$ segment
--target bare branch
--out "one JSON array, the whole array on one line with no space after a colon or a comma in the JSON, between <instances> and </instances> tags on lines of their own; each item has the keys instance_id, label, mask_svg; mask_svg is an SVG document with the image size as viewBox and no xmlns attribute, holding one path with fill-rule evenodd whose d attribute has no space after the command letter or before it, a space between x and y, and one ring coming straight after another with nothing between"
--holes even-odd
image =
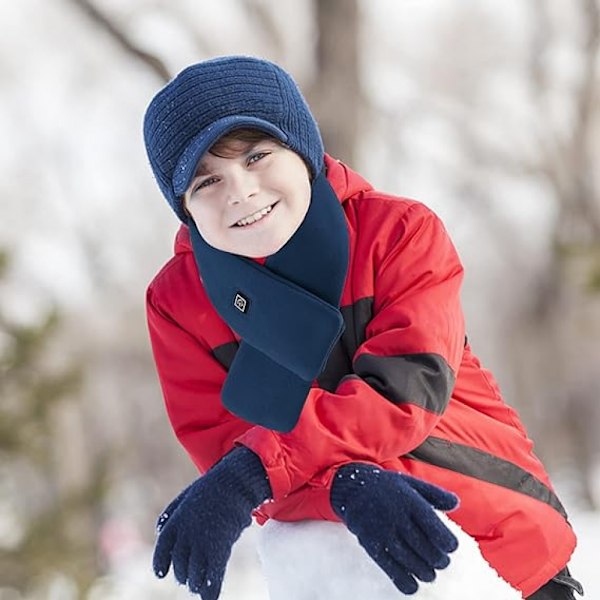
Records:
<instances>
[{"instance_id":1,"label":"bare branch","mask_svg":"<svg viewBox=\"0 0 600 600\"><path fill-rule=\"evenodd\" d=\"M171 79L171 74L162 60L137 46L108 16L104 14L89 0L70 0L79 8L96 24L113 38L124 51L147 65L165 83Z\"/></svg>"},{"instance_id":2,"label":"bare branch","mask_svg":"<svg viewBox=\"0 0 600 600\"><path fill-rule=\"evenodd\" d=\"M555 129L549 127L544 108L544 97L547 92L549 75L543 64L553 40L554 30L549 18L547 4L542 0L536 0L532 5L535 25L530 63L530 80L533 84L533 91L541 108L534 132L540 141L542 171L553 187L560 208L560 217L555 237L564 241L571 238L590 239L600 237L600 212L597 205L598 190L594 189L592 177L593 167L591 136L597 103L596 93L598 52L600 45L600 11L596 0L580 0L576 5L580 13L582 32L580 50L581 54L582 72L580 83L573 91L574 123L571 132L565 136L560 136Z\"/></svg>"},{"instance_id":3,"label":"bare branch","mask_svg":"<svg viewBox=\"0 0 600 600\"><path fill-rule=\"evenodd\" d=\"M548 12L549 10L547 3L543 0L536 0L529 6L532 10L532 20L535 24L532 31L532 35L531 50L529 58L529 70L534 93L540 101L548 86L548 76L547 67L545 67L545 59L551 43L553 39L553 29Z\"/></svg>"}]
</instances>

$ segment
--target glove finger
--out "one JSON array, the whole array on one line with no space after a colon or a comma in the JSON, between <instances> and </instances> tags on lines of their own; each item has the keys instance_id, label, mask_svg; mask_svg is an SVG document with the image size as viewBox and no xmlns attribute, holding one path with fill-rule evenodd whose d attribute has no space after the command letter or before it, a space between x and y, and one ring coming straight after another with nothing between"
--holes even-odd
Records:
<instances>
[{"instance_id":1,"label":"glove finger","mask_svg":"<svg viewBox=\"0 0 600 600\"><path fill-rule=\"evenodd\" d=\"M201 594L205 582L207 569L206 563L199 557L198 552L191 551L188 566L188 586L191 592L195 594ZM204 596L202 596L203 600L204 600Z\"/></svg>"},{"instance_id":2,"label":"glove finger","mask_svg":"<svg viewBox=\"0 0 600 600\"><path fill-rule=\"evenodd\" d=\"M403 477L408 484L435 508L445 511L450 511L456 508L459 503L458 497L454 494L439 487L422 480L404 474Z\"/></svg>"},{"instance_id":3,"label":"glove finger","mask_svg":"<svg viewBox=\"0 0 600 600\"><path fill-rule=\"evenodd\" d=\"M156 576L162 578L166 576L169 570L172 558L172 550L176 540L176 530L173 528L167 528L160 533L157 539L153 555L153 569Z\"/></svg>"},{"instance_id":4,"label":"glove finger","mask_svg":"<svg viewBox=\"0 0 600 600\"><path fill-rule=\"evenodd\" d=\"M201 590L202 600L217 600L220 594L223 580L224 578L224 570L219 570L219 572L208 572L204 583Z\"/></svg>"},{"instance_id":5,"label":"glove finger","mask_svg":"<svg viewBox=\"0 0 600 600\"><path fill-rule=\"evenodd\" d=\"M418 584L416 580L407 570L402 564L398 563L389 551L384 548L379 548L376 550L369 550L366 546L365 549L370 556L387 575L398 590L405 594L414 594L418 589Z\"/></svg>"},{"instance_id":6,"label":"glove finger","mask_svg":"<svg viewBox=\"0 0 600 600\"><path fill-rule=\"evenodd\" d=\"M414 551L412 547L403 540L398 540L389 544L388 550L396 562L404 566L408 572L418 579L424 582L430 582L434 580L436 576L434 568L425 560Z\"/></svg>"},{"instance_id":7,"label":"glove finger","mask_svg":"<svg viewBox=\"0 0 600 600\"><path fill-rule=\"evenodd\" d=\"M212 565L209 556L207 561L204 552L201 551L191 552L188 568L188 586L191 592L197 594L201 595L202 600L217 600L220 594L224 575L224 567Z\"/></svg>"},{"instance_id":8,"label":"glove finger","mask_svg":"<svg viewBox=\"0 0 600 600\"><path fill-rule=\"evenodd\" d=\"M416 503L413 507L412 516L412 520L417 526L425 537L437 548L445 554L455 551L458 546L458 540L442 520L430 506L426 504Z\"/></svg>"},{"instance_id":9,"label":"glove finger","mask_svg":"<svg viewBox=\"0 0 600 600\"><path fill-rule=\"evenodd\" d=\"M189 490L189 485L175 498L165 507L159 516L156 523L156 530L159 534L164 528L168 520L179 505Z\"/></svg>"},{"instance_id":10,"label":"glove finger","mask_svg":"<svg viewBox=\"0 0 600 600\"><path fill-rule=\"evenodd\" d=\"M408 518L403 520L401 524L396 527L395 535L398 540L403 542L413 550L414 554L420 558L428 568L435 569L441 569L446 567L450 562L446 552L439 549L431 540L431 535L429 530L425 530L421 527L419 522L414 522L412 519Z\"/></svg>"},{"instance_id":11,"label":"glove finger","mask_svg":"<svg viewBox=\"0 0 600 600\"><path fill-rule=\"evenodd\" d=\"M186 585L188 578L188 573L190 550L189 546L186 542L181 542L176 544L172 552L172 560L174 575L179 584Z\"/></svg>"}]
</instances>

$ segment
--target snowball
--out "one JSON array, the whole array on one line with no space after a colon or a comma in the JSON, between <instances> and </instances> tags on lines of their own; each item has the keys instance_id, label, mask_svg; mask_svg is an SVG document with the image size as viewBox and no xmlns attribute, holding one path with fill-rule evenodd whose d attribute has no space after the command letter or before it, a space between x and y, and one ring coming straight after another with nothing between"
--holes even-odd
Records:
<instances>
[{"instance_id":1,"label":"snowball","mask_svg":"<svg viewBox=\"0 0 600 600\"><path fill-rule=\"evenodd\" d=\"M268 585L271 600L346 600L350 598L368 598L372 600L391 600L405 597L361 547L356 538L343 524L323 521L306 521L291 523L270 520L258 531L258 552ZM475 541L465 533L443 513L438 513L459 540L459 547L451 556L451 565L438 573L436 581L429 583L419 583L419 591L411 597L420 600L480 600L484 597L488 600L522 600L522 595L502 580L483 558Z\"/></svg>"}]
</instances>

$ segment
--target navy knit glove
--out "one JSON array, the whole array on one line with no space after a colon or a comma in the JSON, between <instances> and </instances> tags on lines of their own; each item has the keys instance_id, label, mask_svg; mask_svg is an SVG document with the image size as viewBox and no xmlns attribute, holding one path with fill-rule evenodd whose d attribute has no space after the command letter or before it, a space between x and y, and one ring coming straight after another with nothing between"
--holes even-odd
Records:
<instances>
[{"instance_id":1,"label":"navy knit glove","mask_svg":"<svg viewBox=\"0 0 600 600\"><path fill-rule=\"evenodd\" d=\"M391 579L395 586L405 594L414 594L418 588L417 579L428 582L435 580L435 570L447 567L450 561L448 554L457 548L458 541L436 514L433 508L445 511L455 509L459 502L456 496L436 486L406 475L361 463L352 463L338 469L331 490L332 507L366 551Z\"/></svg>"},{"instance_id":2,"label":"navy knit glove","mask_svg":"<svg viewBox=\"0 0 600 600\"><path fill-rule=\"evenodd\" d=\"M246 527L251 525L251 512L272 495L266 473L258 456L245 447L239 447L229 453L203 476L195 481L170 503L160 516L157 525L158 537L154 553L153 568L157 577L165 577L172 563L175 577L179 583L188 585L191 592L201 595L202 600L216 600L220 593L226 567L233 545Z\"/></svg>"}]
</instances>

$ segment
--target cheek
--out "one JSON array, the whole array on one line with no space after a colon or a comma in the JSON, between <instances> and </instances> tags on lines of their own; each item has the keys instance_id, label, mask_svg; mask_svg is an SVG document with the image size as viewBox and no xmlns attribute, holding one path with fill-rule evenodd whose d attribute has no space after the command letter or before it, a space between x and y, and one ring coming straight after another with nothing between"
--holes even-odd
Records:
<instances>
[{"instance_id":1,"label":"cheek","mask_svg":"<svg viewBox=\"0 0 600 600\"><path fill-rule=\"evenodd\" d=\"M310 182L305 179L301 179L298 183L296 199L296 209L304 216L308 210L310 202L311 196L311 187Z\"/></svg>"},{"instance_id":2,"label":"cheek","mask_svg":"<svg viewBox=\"0 0 600 600\"><path fill-rule=\"evenodd\" d=\"M214 204L204 199L196 199L192 202L188 203L188 209L195 221L201 221L205 223L214 222L216 214L214 208Z\"/></svg>"},{"instance_id":3,"label":"cheek","mask_svg":"<svg viewBox=\"0 0 600 600\"><path fill-rule=\"evenodd\" d=\"M201 235L207 240L211 239L218 233L220 226L219 216L212 210L209 207L198 204L189 207L188 209Z\"/></svg>"}]
</instances>

